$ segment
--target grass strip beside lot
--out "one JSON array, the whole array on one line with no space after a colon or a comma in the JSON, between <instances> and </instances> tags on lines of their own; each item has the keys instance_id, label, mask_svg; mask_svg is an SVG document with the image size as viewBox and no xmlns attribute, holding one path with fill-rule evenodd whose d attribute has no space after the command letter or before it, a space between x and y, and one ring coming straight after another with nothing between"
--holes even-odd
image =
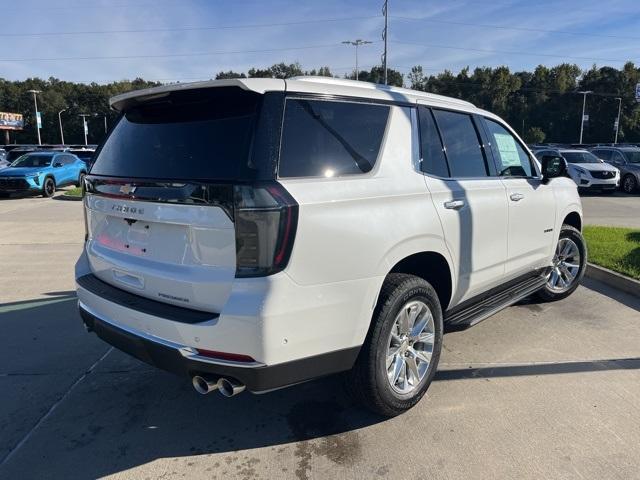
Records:
<instances>
[{"instance_id":1,"label":"grass strip beside lot","mask_svg":"<svg viewBox=\"0 0 640 480\"><path fill-rule=\"evenodd\" d=\"M64 192L64 196L71 197L82 197L82 188L80 187L74 187Z\"/></svg>"},{"instance_id":2,"label":"grass strip beside lot","mask_svg":"<svg viewBox=\"0 0 640 480\"><path fill-rule=\"evenodd\" d=\"M588 246L589 261L593 263L633 278L640 280L640 230L629 228L597 226L585 226L583 233Z\"/></svg>"}]
</instances>

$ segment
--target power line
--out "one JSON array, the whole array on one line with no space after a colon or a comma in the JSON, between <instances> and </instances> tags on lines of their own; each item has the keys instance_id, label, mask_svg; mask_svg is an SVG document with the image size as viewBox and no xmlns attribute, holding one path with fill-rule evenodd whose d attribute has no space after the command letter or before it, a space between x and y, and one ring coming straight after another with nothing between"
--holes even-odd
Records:
<instances>
[{"instance_id":1,"label":"power line","mask_svg":"<svg viewBox=\"0 0 640 480\"><path fill-rule=\"evenodd\" d=\"M482 53L517 55L521 55L558 58L562 59L581 60L593 61L616 62L624 63L630 60L601 58L593 57L583 57L564 55L534 52L514 51L508 51L488 49L483 49L467 47L458 47L446 45L430 44L425 44L410 42L396 41L392 41L392 43L404 45L411 45L429 48L458 50L463 51L470 51Z\"/></svg>"},{"instance_id":2,"label":"power line","mask_svg":"<svg viewBox=\"0 0 640 480\"><path fill-rule=\"evenodd\" d=\"M441 20L437 19L417 18L398 16L389 16L394 19L404 21L413 21L430 23L465 26L499 29L532 32L548 33L569 35L593 37L597 37L617 39L621 39L640 40L640 37L601 34L559 30L523 27L488 24L483 24Z\"/></svg>"},{"instance_id":3,"label":"power line","mask_svg":"<svg viewBox=\"0 0 640 480\"><path fill-rule=\"evenodd\" d=\"M168 54L142 55L125 55L103 56L77 57L52 57L18 58L10 58L0 59L0 62L22 62L45 61L93 60L109 60L132 59L164 58L195 57L238 54L253 53L263 53L283 51L289 51L336 47L342 45L338 43L313 45L294 47L274 48L247 50L224 51L208 52L180 53ZM375 44L381 42L371 42Z\"/></svg>"},{"instance_id":4,"label":"power line","mask_svg":"<svg viewBox=\"0 0 640 480\"><path fill-rule=\"evenodd\" d=\"M314 19L297 21L274 23L241 24L235 25L203 26L164 28L134 29L108 30L65 31L51 32L30 32L8 33L0 33L0 37L28 37L51 36L66 36L79 35L102 34L143 33L179 32L192 31L207 31L237 29L264 28L273 27L303 25L309 24L337 22L359 20L380 19L380 16L356 16L352 17Z\"/></svg>"}]
</instances>

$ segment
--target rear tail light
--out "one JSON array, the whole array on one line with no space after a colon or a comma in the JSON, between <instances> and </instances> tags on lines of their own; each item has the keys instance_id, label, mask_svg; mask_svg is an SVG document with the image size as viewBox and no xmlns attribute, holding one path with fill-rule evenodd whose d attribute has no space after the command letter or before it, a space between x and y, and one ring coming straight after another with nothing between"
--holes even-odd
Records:
<instances>
[{"instance_id":1,"label":"rear tail light","mask_svg":"<svg viewBox=\"0 0 640 480\"><path fill-rule=\"evenodd\" d=\"M234 187L235 232L236 236L236 277L251 277L271 275L284 269L288 263L295 237L298 215L298 205L282 185L275 183L248 186L238 185Z\"/></svg>"}]
</instances>

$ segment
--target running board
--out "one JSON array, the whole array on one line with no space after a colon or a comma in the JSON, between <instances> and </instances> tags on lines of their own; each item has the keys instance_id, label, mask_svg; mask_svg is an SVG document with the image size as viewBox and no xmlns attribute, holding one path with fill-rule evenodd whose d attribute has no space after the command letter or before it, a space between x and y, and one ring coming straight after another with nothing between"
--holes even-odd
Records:
<instances>
[{"instance_id":1,"label":"running board","mask_svg":"<svg viewBox=\"0 0 640 480\"><path fill-rule=\"evenodd\" d=\"M537 274L534 276L530 276L505 288L501 288L497 291L488 295L484 295L479 300L475 301L472 299L453 309L445 312L444 321L446 325L465 326L471 326L476 324L503 309L514 304L535 292L545 285L547 279L545 274Z\"/></svg>"}]
</instances>

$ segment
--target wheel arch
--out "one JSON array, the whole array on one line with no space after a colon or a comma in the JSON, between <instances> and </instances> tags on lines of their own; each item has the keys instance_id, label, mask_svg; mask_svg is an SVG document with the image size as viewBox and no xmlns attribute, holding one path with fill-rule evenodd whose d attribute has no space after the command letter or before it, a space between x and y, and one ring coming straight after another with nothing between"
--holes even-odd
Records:
<instances>
[{"instance_id":1,"label":"wheel arch","mask_svg":"<svg viewBox=\"0 0 640 480\"><path fill-rule=\"evenodd\" d=\"M579 213L575 211L572 211L564 216L562 224L570 225L575 228L579 231L582 231L582 219Z\"/></svg>"},{"instance_id":2,"label":"wheel arch","mask_svg":"<svg viewBox=\"0 0 640 480\"><path fill-rule=\"evenodd\" d=\"M442 253L435 251L422 251L408 255L396 262L387 274L396 273L403 273L417 276L430 283L435 290L440 302L443 312L447 309L453 294L453 278L451 266L449 262Z\"/></svg>"}]
</instances>

